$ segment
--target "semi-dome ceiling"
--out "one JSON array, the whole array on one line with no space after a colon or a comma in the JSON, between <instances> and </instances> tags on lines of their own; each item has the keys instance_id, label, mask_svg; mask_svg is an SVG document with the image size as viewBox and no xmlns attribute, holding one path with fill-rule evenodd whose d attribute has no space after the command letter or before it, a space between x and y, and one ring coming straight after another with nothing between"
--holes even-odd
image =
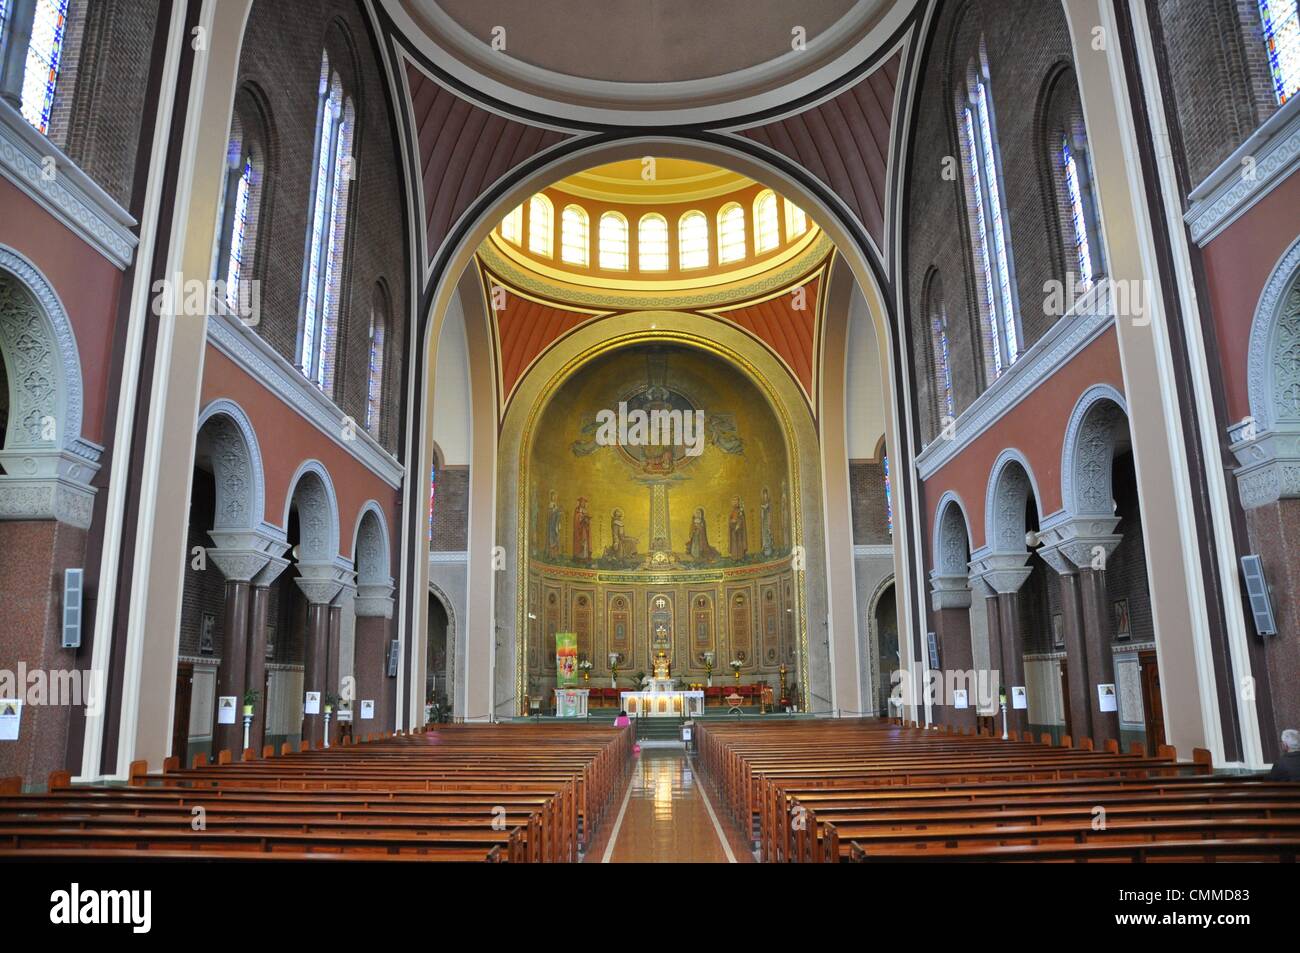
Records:
<instances>
[{"instance_id":1,"label":"semi-dome ceiling","mask_svg":"<svg viewBox=\"0 0 1300 953\"><path fill-rule=\"evenodd\" d=\"M676 122L707 117L682 112L745 103L749 109L778 106L839 78L884 44L906 10L897 0L821 0L793 9L788 0L636 0L557 0L547 3L513 0L484 4L477 0L384 0L397 25L436 63L474 88L494 97L553 115L574 114L574 106L588 119L613 120L616 113L636 112L642 121ZM796 36L803 41L803 49L794 49Z\"/></svg>"}]
</instances>

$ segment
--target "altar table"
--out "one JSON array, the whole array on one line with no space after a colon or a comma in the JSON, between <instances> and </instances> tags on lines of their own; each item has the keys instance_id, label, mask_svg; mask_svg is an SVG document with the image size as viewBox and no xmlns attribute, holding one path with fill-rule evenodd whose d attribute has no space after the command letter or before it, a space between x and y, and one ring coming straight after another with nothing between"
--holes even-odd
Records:
<instances>
[{"instance_id":1,"label":"altar table","mask_svg":"<svg viewBox=\"0 0 1300 953\"><path fill-rule=\"evenodd\" d=\"M586 718L588 713L589 689L555 689L555 709L557 717L563 717Z\"/></svg>"},{"instance_id":2,"label":"altar table","mask_svg":"<svg viewBox=\"0 0 1300 953\"><path fill-rule=\"evenodd\" d=\"M621 707L631 717L687 717L702 716L704 709L704 692L699 690L689 691L674 691L625 691L621 693Z\"/></svg>"}]
</instances>

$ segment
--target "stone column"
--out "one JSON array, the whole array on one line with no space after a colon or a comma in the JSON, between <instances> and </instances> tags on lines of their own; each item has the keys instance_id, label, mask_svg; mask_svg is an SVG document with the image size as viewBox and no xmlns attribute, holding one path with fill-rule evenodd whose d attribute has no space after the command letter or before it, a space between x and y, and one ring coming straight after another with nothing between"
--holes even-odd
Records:
<instances>
[{"instance_id":1,"label":"stone column","mask_svg":"<svg viewBox=\"0 0 1300 953\"><path fill-rule=\"evenodd\" d=\"M34 20L36 0L10 0L4 24L4 44L0 60L0 98L16 109L22 110L22 91L27 57Z\"/></svg>"},{"instance_id":2,"label":"stone column","mask_svg":"<svg viewBox=\"0 0 1300 953\"><path fill-rule=\"evenodd\" d=\"M1109 602L1107 598L1104 570L1107 561L1122 538L1109 532L1117 525L1119 519L1111 517L1090 517L1085 519L1076 519L1056 530L1061 540L1057 545L1061 553L1078 572L1079 617L1082 622L1083 653L1087 661L1087 682L1084 688L1094 743L1100 749L1110 740L1119 738L1118 711L1102 711L1098 685L1115 685Z\"/></svg>"},{"instance_id":3,"label":"stone column","mask_svg":"<svg viewBox=\"0 0 1300 953\"><path fill-rule=\"evenodd\" d=\"M391 581L386 584L359 584L354 605L356 617L356 634L354 664L357 697L354 703L354 736L359 737L372 733L392 730L394 714L393 678L388 677L386 663L392 635L393 595L394 588ZM374 717L369 720L361 720L362 704L365 700L374 702Z\"/></svg>"},{"instance_id":4,"label":"stone column","mask_svg":"<svg viewBox=\"0 0 1300 953\"><path fill-rule=\"evenodd\" d=\"M214 713L213 752L229 750L236 761L243 749L242 709L247 664L250 581L265 565L269 557L266 553L249 550L225 550L218 548L208 549L208 556L226 577L222 658L218 670ZM226 705L233 707L233 722L221 724L222 698L228 699Z\"/></svg>"},{"instance_id":5,"label":"stone column","mask_svg":"<svg viewBox=\"0 0 1300 953\"><path fill-rule=\"evenodd\" d=\"M327 657L329 638L330 605L342 587L332 566L322 567L299 565L301 575L294 580L308 600L308 606L304 650L304 693L316 692L321 694L321 708L317 714L309 714L304 711L302 734L303 740L317 746L323 742L323 715L324 697L327 691Z\"/></svg>"},{"instance_id":6,"label":"stone column","mask_svg":"<svg viewBox=\"0 0 1300 953\"><path fill-rule=\"evenodd\" d=\"M1069 704L1067 732L1077 744L1078 738L1093 737L1089 699L1090 683L1078 572L1072 561L1056 546L1044 545L1039 551L1040 556L1058 575L1060 584L1065 652L1067 657L1067 680L1069 691Z\"/></svg>"},{"instance_id":7,"label":"stone column","mask_svg":"<svg viewBox=\"0 0 1300 953\"><path fill-rule=\"evenodd\" d=\"M247 687L260 694L254 705L254 715L250 730L250 746L259 752L264 743L268 699L265 691L266 669L266 629L270 599L270 587L290 563L287 559L272 557L267 564L252 580L251 588L249 618L249 647L245 674Z\"/></svg>"},{"instance_id":8,"label":"stone column","mask_svg":"<svg viewBox=\"0 0 1300 953\"><path fill-rule=\"evenodd\" d=\"M330 723L330 745L336 745L341 734L338 723L337 714L343 702L340 680L340 647L342 620L342 606L340 599L348 587L344 587L329 607L325 670L326 696L334 696L332 717Z\"/></svg>"},{"instance_id":9,"label":"stone column","mask_svg":"<svg viewBox=\"0 0 1300 953\"><path fill-rule=\"evenodd\" d=\"M978 678L974 670L969 613L972 602L972 595L966 576L944 576L931 572L932 601L941 656L940 697L936 699L936 705L940 707L940 718L952 725L963 728L972 727L976 724L976 705L978 701ZM967 694L966 708L956 708L950 694L953 689L964 689Z\"/></svg>"},{"instance_id":10,"label":"stone column","mask_svg":"<svg viewBox=\"0 0 1300 953\"><path fill-rule=\"evenodd\" d=\"M983 579L997 596L989 602L997 607L990 610L990 641L993 642L992 623L996 614L1002 678L1002 685L1007 694L1007 727L1009 731L1023 732L1028 726L1028 709L1015 709L1012 688L1025 685L1023 654L1024 635L1021 630L1018 592L1033 570L1023 564L1028 560L1028 552L1021 554L988 554L979 561L984 570Z\"/></svg>"}]
</instances>

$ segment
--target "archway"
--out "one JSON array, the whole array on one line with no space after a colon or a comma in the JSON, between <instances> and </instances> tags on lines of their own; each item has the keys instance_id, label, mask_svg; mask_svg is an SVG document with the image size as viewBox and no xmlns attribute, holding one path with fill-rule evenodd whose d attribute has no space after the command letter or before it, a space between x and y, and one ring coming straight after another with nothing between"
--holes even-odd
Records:
<instances>
[{"instance_id":1,"label":"archway","mask_svg":"<svg viewBox=\"0 0 1300 953\"><path fill-rule=\"evenodd\" d=\"M970 539L966 516L960 500L953 493L947 493L940 501L936 512L934 541L932 548L934 567L930 575L931 599L939 657L930 659L931 671L941 673L938 677L932 676L935 696L932 700L938 720L965 730L973 729L977 714L990 705L987 671L976 668L972 628L972 594L969 577Z\"/></svg>"},{"instance_id":2,"label":"archway","mask_svg":"<svg viewBox=\"0 0 1300 953\"><path fill-rule=\"evenodd\" d=\"M390 672L393 606L393 581L390 568L391 547L384 513L376 501L370 501L363 507L354 536L353 554L357 586L353 607L356 619L352 665L353 697L349 698L344 691L342 700L351 712L356 733L360 735L391 730L393 719L393 677Z\"/></svg>"},{"instance_id":3,"label":"archway","mask_svg":"<svg viewBox=\"0 0 1300 953\"><path fill-rule=\"evenodd\" d=\"M427 467L430 455L432 369L436 364L438 326L478 244L516 206L538 189L582 168L623 159L639 159L648 154L718 163L788 196L818 221L843 257L864 295L879 339L891 342L881 348L882 377L891 382L884 392L887 445L896 448L891 460L900 530L893 535L896 566L914 566L902 575L905 592L915 592L914 565L907 558L914 549L915 519L909 502L914 491L910 445L899 441L903 432L892 394L906 390L906 368L895 358L898 346L887 321L888 307L877 278L871 243L858 223L846 217L821 183L793 168L778 167L735 146L653 137L568 146L549 155L548 161L510 174L460 219L453 235L442 247L432 268L433 282L427 299L427 325L421 327L420 350L426 356L419 381L413 382L412 400L423 407L410 438L408 457ZM515 678L515 659L509 657L487 664L494 704L503 714L524 693ZM496 619L481 633L471 618L471 657L478 642L514 643L520 626L502 614L503 598L486 600L498 606ZM490 561L493 546L498 545L499 511L496 526L479 519L477 509L471 521L470 560ZM835 677L836 687L852 703L859 687L856 640L849 640L847 657ZM418 547L411 551L408 564L413 591L424 591L427 579L427 563ZM412 683L419 666L408 666L402 690L407 718L417 718L412 701L422 687ZM851 572L832 583L831 600L845 600L851 607L854 597ZM422 599L412 602L410 631L419 639L427 612ZM915 615L910 599L900 600L900 628L909 628ZM829 517L847 526L847 499L835 501ZM826 635L819 641L838 647L842 642L817 613L815 625L823 626ZM491 366L486 340L481 353L471 353L471 364ZM820 704L828 709L834 707L830 681ZM809 561L828 559L824 543L816 554L809 550ZM837 564L851 567L851 553L836 553ZM408 497L408 516L415 511L415 496ZM848 320L841 312L829 316L832 321ZM829 366L828 374L842 374L843 369ZM513 538L506 540L508 549L515 549Z\"/></svg>"},{"instance_id":4,"label":"archway","mask_svg":"<svg viewBox=\"0 0 1300 953\"><path fill-rule=\"evenodd\" d=\"M876 713L883 715L901 715L901 710L896 706L891 706L890 701L896 684L895 675L904 665L900 652L895 586L892 578L883 587L870 608L873 628L873 654L878 661L872 686L871 703Z\"/></svg>"}]
</instances>

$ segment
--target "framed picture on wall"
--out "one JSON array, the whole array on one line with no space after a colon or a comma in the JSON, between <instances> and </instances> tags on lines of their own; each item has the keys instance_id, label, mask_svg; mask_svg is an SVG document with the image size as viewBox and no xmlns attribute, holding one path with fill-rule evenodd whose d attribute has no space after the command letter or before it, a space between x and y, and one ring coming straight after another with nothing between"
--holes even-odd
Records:
<instances>
[{"instance_id":1,"label":"framed picture on wall","mask_svg":"<svg viewBox=\"0 0 1300 953\"><path fill-rule=\"evenodd\" d=\"M1056 648L1064 648L1063 620L1063 614L1057 613L1052 615L1053 646Z\"/></svg>"},{"instance_id":2,"label":"framed picture on wall","mask_svg":"<svg viewBox=\"0 0 1300 953\"><path fill-rule=\"evenodd\" d=\"M215 649L215 631L216 617L214 613L202 613L199 637L199 649L201 654L213 654Z\"/></svg>"},{"instance_id":3,"label":"framed picture on wall","mask_svg":"<svg viewBox=\"0 0 1300 953\"><path fill-rule=\"evenodd\" d=\"M266 629L265 656L265 660L273 660L275 656L276 644L276 626L267 624Z\"/></svg>"},{"instance_id":4,"label":"framed picture on wall","mask_svg":"<svg viewBox=\"0 0 1300 953\"><path fill-rule=\"evenodd\" d=\"M1131 630L1128 599L1124 599L1113 602L1114 623L1116 638L1120 640L1128 640L1131 636Z\"/></svg>"}]
</instances>

